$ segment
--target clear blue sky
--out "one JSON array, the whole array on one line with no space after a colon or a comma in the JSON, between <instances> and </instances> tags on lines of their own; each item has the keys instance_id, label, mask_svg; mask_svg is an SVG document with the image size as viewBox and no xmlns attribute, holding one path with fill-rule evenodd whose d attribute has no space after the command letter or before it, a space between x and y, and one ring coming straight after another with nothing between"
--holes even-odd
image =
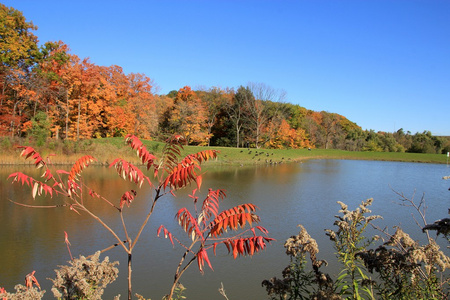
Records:
<instances>
[{"instance_id":1,"label":"clear blue sky","mask_svg":"<svg viewBox=\"0 0 450 300\"><path fill-rule=\"evenodd\" d=\"M25 17L40 28L35 32L41 43L60 40L69 45L73 53L82 58L88 57L97 65L119 65L128 73L143 73L155 81L162 95L189 84L192 88L217 86L224 88L245 85L249 82L262 83L287 92L286 102L298 104L310 110L335 112L345 116L365 129L392 132L400 128L413 133L429 130L435 135L450 135L450 1L424 0L362 0L354 1L338 0L280 1L213 0L147 1L143 0L115 1L0 0L4 4L22 11Z\"/></svg>"}]
</instances>

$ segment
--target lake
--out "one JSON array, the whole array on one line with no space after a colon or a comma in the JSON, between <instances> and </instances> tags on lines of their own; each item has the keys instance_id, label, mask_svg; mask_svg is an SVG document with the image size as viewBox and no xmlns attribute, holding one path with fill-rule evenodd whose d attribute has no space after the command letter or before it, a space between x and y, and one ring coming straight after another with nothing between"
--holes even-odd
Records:
<instances>
[{"instance_id":1,"label":"lake","mask_svg":"<svg viewBox=\"0 0 450 300\"><path fill-rule=\"evenodd\" d=\"M281 272L288 263L283 246L285 240L298 232L297 224L302 224L319 244L318 258L335 262L333 245L325 234L323 229L333 229L334 217L340 208L336 201L341 201L349 205L349 209L355 209L364 199L373 198L372 214L381 215L385 218L374 222L381 227L388 226L393 233L392 226L399 225L416 239L425 240L412 216L414 209L399 205L399 197L394 190L418 201L424 196L427 205L426 218L429 223L447 216L447 210L450 206L450 181L441 178L450 175L450 169L447 165L370 161L342 160L311 160L300 163L294 163L271 166L241 167L217 167L204 169L202 196L210 188L227 190L227 197L221 205L221 210L243 203L253 203L259 207L260 224L269 230L269 236L277 240L264 251L252 257L240 257L235 260L226 251L220 251L217 256L209 254L214 270L206 269L204 275L200 274L195 263L183 276L181 281L187 289L185 294L189 300L224 299L217 291L222 282L229 299L267 299L265 291L260 281L276 276L281 278ZM30 209L12 204L9 199L29 204L42 205L50 202L41 197L32 201L31 190L6 180L7 176L19 169L26 174L40 176L41 172L31 168L17 167L0 167L0 216L2 223L0 234L0 285L12 292L15 284L23 283L25 275L36 269L36 276L42 287L46 290L45 299L52 299L51 282L45 278L54 277L55 266L65 264L70 259L64 240L64 230L69 234L72 254L76 256L93 254L97 250L105 248L115 242L111 235L86 214L79 215L65 208L51 209ZM178 191L176 198L170 195L159 201L154 214L133 254L133 292L157 300L169 291L175 270L183 251L181 247L173 247L168 239L156 238L156 230L162 223L176 236L186 241L174 218L178 210L183 207L192 208L192 201L188 196L191 189ZM84 182L91 182L90 187L117 204L123 192L134 187L118 177L114 170L101 167L90 167L83 172ZM125 208L125 220L130 223L131 237L138 229L140 222L133 224L135 220L143 220L149 208L150 188L142 188L130 208ZM118 247L106 253L112 260L120 260L119 278L105 290L104 300L120 293L126 300L127 290L126 254ZM109 207L86 198L107 223L120 231L121 225L117 212ZM331 266L321 270L334 274L338 270Z\"/></svg>"}]
</instances>

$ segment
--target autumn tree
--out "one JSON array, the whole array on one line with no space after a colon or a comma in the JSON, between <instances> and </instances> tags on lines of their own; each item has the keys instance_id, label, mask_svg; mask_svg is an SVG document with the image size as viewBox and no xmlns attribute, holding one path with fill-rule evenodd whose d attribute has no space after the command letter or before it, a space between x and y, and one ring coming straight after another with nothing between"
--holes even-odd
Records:
<instances>
[{"instance_id":1,"label":"autumn tree","mask_svg":"<svg viewBox=\"0 0 450 300\"><path fill-rule=\"evenodd\" d=\"M332 139L336 133L338 129L338 116L335 114L323 111L321 112L322 116L322 121L320 124L322 127L324 132L323 137L324 149L328 149L332 141Z\"/></svg>"},{"instance_id":2,"label":"autumn tree","mask_svg":"<svg viewBox=\"0 0 450 300\"><path fill-rule=\"evenodd\" d=\"M104 123L105 125L102 131L97 134L98 137L121 137L134 131L134 121L132 113L128 108L129 83L129 79L120 66L114 65L107 67L103 66L99 67L101 86L102 97L108 105L104 109L104 114L102 115L105 119Z\"/></svg>"},{"instance_id":3,"label":"autumn tree","mask_svg":"<svg viewBox=\"0 0 450 300\"><path fill-rule=\"evenodd\" d=\"M236 145L238 149L241 141L241 132L245 123L249 121L247 120L248 113L247 106L246 104L254 99L254 97L250 89L247 87L240 86L237 91L234 95L226 104L225 109L234 128L235 133Z\"/></svg>"},{"instance_id":4,"label":"autumn tree","mask_svg":"<svg viewBox=\"0 0 450 300\"><path fill-rule=\"evenodd\" d=\"M69 131L66 136L75 140L90 138L92 137L95 130L102 127L101 116L102 108L106 106L101 101L97 95L99 78L99 74L96 66L87 59L83 59L82 61L77 61L73 66L71 74L72 81L70 86L69 107Z\"/></svg>"},{"instance_id":5,"label":"autumn tree","mask_svg":"<svg viewBox=\"0 0 450 300\"><path fill-rule=\"evenodd\" d=\"M277 129L271 134L271 138L267 141L265 145L269 148L282 149L289 149L308 148L312 147L312 146L306 133L302 128L293 129L285 119L279 119L279 124L275 128Z\"/></svg>"},{"instance_id":6,"label":"autumn tree","mask_svg":"<svg viewBox=\"0 0 450 300\"><path fill-rule=\"evenodd\" d=\"M322 121L322 115L318 112L312 111L308 111L308 112L302 123L303 124L302 128L304 128L309 136L312 144L316 145L317 146L321 145L320 141L321 139L321 129L320 124Z\"/></svg>"},{"instance_id":7,"label":"autumn tree","mask_svg":"<svg viewBox=\"0 0 450 300\"><path fill-rule=\"evenodd\" d=\"M28 22L20 11L0 3L0 134L20 135L21 131L20 128L23 123L27 121L24 117L26 109L34 95L29 89L32 67L40 57L39 49L37 43L39 39L31 32L37 29L32 22Z\"/></svg>"},{"instance_id":8,"label":"autumn tree","mask_svg":"<svg viewBox=\"0 0 450 300\"><path fill-rule=\"evenodd\" d=\"M129 115L133 117L133 132L128 132L140 137L149 139L151 135L157 131L158 121L156 106L153 92L154 84L151 79L143 74L137 73L132 73L128 75L129 89L127 99L127 110L129 111Z\"/></svg>"},{"instance_id":9,"label":"autumn tree","mask_svg":"<svg viewBox=\"0 0 450 300\"><path fill-rule=\"evenodd\" d=\"M210 146L211 137L213 137L212 130L214 126L217 122L217 120L225 105L229 100L231 93L216 87L213 87L206 91L198 91L197 93L200 98L206 109L206 116L207 132L209 137L208 140L208 146Z\"/></svg>"},{"instance_id":10,"label":"autumn tree","mask_svg":"<svg viewBox=\"0 0 450 300\"><path fill-rule=\"evenodd\" d=\"M207 125L207 114L206 109L200 98L197 95L189 86L185 86L177 92L173 102L173 106L166 111L167 120L166 118L167 125L170 129L171 133L179 132L183 133L189 144L206 145L210 137L208 134Z\"/></svg>"},{"instance_id":11,"label":"autumn tree","mask_svg":"<svg viewBox=\"0 0 450 300\"><path fill-rule=\"evenodd\" d=\"M308 113L307 109L298 105L293 104L289 103L281 103L281 108L279 109L282 113L284 117L291 127L295 129L302 128L306 130L306 128L304 128L304 121Z\"/></svg>"},{"instance_id":12,"label":"autumn tree","mask_svg":"<svg viewBox=\"0 0 450 300\"><path fill-rule=\"evenodd\" d=\"M37 74L42 76L45 89L40 93L41 101L53 122L53 126L52 130L57 138L61 136L67 139L70 135L70 118L73 113L73 101L71 101L71 93L77 94L76 85L79 81L74 70L75 66L80 62L79 58L75 55L69 53L70 49L67 45L60 41L58 42L49 42L44 45L43 52L43 57L36 69Z\"/></svg>"},{"instance_id":13,"label":"autumn tree","mask_svg":"<svg viewBox=\"0 0 450 300\"><path fill-rule=\"evenodd\" d=\"M1 71L4 71L3 68L25 68L34 64L37 57L39 57L39 50L37 45L38 39L31 31L38 28L31 22L27 21L21 12L11 7L7 8L4 4L0 4L0 20L1 24L0 29L0 53Z\"/></svg>"},{"instance_id":14,"label":"autumn tree","mask_svg":"<svg viewBox=\"0 0 450 300\"><path fill-rule=\"evenodd\" d=\"M271 117L269 113L269 106L271 102L279 102L285 99L285 91L278 91L267 85L262 83L249 83L248 86L249 89L253 95L253 97L245 97L246 105L248 113L248 122L252 128L254 133L253 134L256 148L260 147L259 143L261 139L262 131L269 121ZM272 107L278 108L281 106L277 105Z\"/></svg>"}]
</instances>

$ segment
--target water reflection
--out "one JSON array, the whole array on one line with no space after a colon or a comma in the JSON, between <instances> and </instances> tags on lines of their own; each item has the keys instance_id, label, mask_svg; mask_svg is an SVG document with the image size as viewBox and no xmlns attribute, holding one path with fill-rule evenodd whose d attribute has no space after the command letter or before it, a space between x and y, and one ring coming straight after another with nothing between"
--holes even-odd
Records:
<instances>
[{"instance_id":1,"label":"water reflection","mask_svg":"<svg viewBox=\"0 0 450 300\"><path fill-rule=\"evenodd\" d=\"M374 198L372 212L383 216L380 226L400 225L408 232L419 232L411 216L412 211L395 203L398 199L393 189L411 197L415 193L418 201L424 192L428 207L426 218L430 221L444 217L449 206L449 182L441 179L450 173L450 169L443 165L383 162L330 160L314 160L301 163L284 164L275 166L241 167L217 167L204 169L203 197L209 187L226 189L227 197L220 207L224 209L240 204L250 202L258 206L263 225L277 241L264 252L252 258L241 258L234 260L222 249L216 257L211 258L215 271L207 270L203 277L193 266L181 281L187 288L187 299L216 299L221 298L217 291L222 281L230 299L265 299L264 289L259 285L263 279L278 276L288 261L282 246L286 238L298 232L297 224L301 223L318 242L320 250L319 257L332 260L334 249L322 230L331 227L339 207L335 201L344 201L352 209L368 198ZM53 277L55 267L65 263L69 258L64 242L64 230L69 233L74 255L88 255L115 242L113 238L96 221L84 214L80 216L66 209L29 209L11 204L8 199L41 205L49 202L41 197L32 201L30 189L4 180L17 168L3 167L0 171L0 216L3 224L0 236L0 267L0 286L5 286L7 290L13 290L14 284L23 282L24 275L35 269L41 284L47 291L46 298L51 298L50 283L44 278ZM173 248L169 241L155 238L157 226L163 224L178 237L184 237L174 219L176 212L184 206L191 208L190 189L178 191L176 199L169 195L161 200L134 254L133 279L134 291L153 299L160 299L168 290L178 261L183 251L179 248ZM83 173L86 182L92 183L91 188L117 204L124 191L134 188L133 184L126 183L112 170L99 167L86 169ZM130 208L126 208L125 217L130 224L130 234L134 236L149 209L150 188L138 189L138 197ZM117 248L107 253L111 259L121 261L119 279L106 291L105 300L119 293L125 296L126 286L125 256L122 250ZM85 198L86 202L96 210L109 225L121 232L121 224L116 211L97 199ZM32 168L26 168L23 173L41 175ZM414 237L418 239L423 236L419 234Z\"/></svg>"}]
</instances>

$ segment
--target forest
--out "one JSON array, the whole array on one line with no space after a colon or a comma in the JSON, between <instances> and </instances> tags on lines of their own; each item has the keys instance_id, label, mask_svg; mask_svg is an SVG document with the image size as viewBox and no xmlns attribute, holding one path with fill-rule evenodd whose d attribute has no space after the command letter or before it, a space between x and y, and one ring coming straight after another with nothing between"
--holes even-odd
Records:
<instances>
[{"instance_id":1,"label":"forest","mask_svg":"<svg viewBox=\"0 0 450 300\"><path fill-rule=\"evenodd\" d=\"M213 87L194 90L187 85L164 95L158 94L155 82L145 74L137 73L125 74L121 66L98 66L87 58L81 58L71 52L69 46L61 41L51 41L40 44L38 38L33 32L37 27L16 9L0 4L0 129L0 139L27 138L38 145L43 145L48 139L77 141L96 138L121 137L131 134L143 139L163 141L174 134L182 134L190 145L284 149L291 148L312 148L339 149L353 151L377 151L431 153L447 153L450 149L450 138L434 136L428 131L413 134L402 129L392 133L366 130L339 114L325 111L313 111L296 104L289 103L283 91L277 90L266 84L250 82L238 87Z\"/></svg>"}]
</instances>

